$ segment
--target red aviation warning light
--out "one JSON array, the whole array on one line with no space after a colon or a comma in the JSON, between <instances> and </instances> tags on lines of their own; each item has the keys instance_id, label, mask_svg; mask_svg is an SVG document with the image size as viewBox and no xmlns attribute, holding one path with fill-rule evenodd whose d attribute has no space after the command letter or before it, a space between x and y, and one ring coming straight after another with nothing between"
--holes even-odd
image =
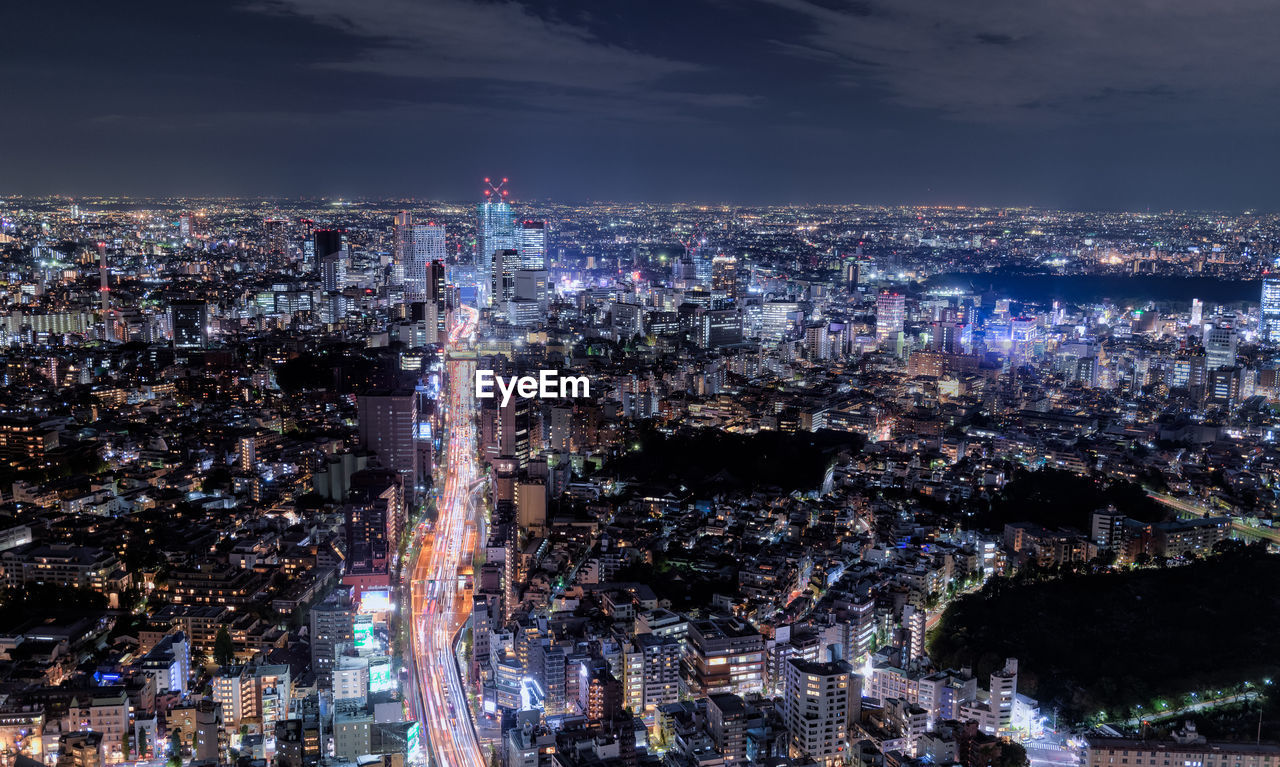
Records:
<instances>
[{"instance_id":1,"label":"red aviation warning light","mask_svg":"<svg viewBox=\"0 0 1280 767\"><path fill-rule=\"evenodd\" d=\"M509 196L509 191L504 188L508 180L505 176L502 178L501 182L495 185L488 176L484 180L488 188L484 191L484 195L487 199L492 196L500 201Z\"/></svg>"}]
</instances>

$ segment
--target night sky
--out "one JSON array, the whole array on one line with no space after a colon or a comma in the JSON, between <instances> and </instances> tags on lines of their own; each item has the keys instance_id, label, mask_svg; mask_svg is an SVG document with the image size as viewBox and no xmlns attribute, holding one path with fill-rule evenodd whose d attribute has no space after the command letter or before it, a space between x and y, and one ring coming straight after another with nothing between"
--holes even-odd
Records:
<instances>
[{"instance_id":1,"label":"night sky","mask_svg":"<svg viewBox=\"0 0 1280 767\"><path fill-rule=\"evenodd\" d=\"M7 2L0 38L0 193L405 196L458 200L478 198L483 175L510 176L513 199L691 201L754 203L824 202L1000 204L1139 209L1195 208L1279 210L1280 63L1275 42L1280 6L1272 0L597 0L533 3L456 0L256 0L244 2Z\"/></svg>"}]
</instances>

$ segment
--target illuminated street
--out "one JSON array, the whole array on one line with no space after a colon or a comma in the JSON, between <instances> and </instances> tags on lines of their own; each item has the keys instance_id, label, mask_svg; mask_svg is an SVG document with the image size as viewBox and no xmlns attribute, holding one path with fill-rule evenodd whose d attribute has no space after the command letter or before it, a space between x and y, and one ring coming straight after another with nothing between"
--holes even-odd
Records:
<instances>
[{"instance_id":1,"label":"illuminated street","mask_svg":"<svg viewBox=\"0 0 1280 767\"><path fill-rule=\"evenodd\" d=\"M412 574L412 648L418 692L415 702L428 737L427 746L432 763L452 767L484 767L486 762L480 750L470 716L465 691L454 656L454 642L471 609L459 569L469 565L474 535L469 523L475 510L473 488L477 475L475 460L474 401L470 384L474 376L474 360L450 360L447 375L446 413L448 438L445 459L441 464L447 471L437 506L438 513L433 530L421 538L421 545ZM449 348L456 348L474 332L477 311L464 306L450 334Z\"/></svg>"}]
</instances>

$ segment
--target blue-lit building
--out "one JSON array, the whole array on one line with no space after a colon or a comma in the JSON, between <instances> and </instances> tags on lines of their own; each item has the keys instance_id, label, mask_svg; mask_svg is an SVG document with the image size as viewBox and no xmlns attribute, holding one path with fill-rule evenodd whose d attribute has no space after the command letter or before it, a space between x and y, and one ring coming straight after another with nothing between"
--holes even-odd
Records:
<instances>
[{"instance_id":1,"label":"blue-lit building","mask_svg":"<svg viewBox=\"0 0 1280 767\"><path fill-rule=\"evenodd\" d=\"M1261 316L1259 340L1268 343L1280 343L1280 278L1268 278L1263 280L1261 292Z\"/></svg>"}]
</instances>

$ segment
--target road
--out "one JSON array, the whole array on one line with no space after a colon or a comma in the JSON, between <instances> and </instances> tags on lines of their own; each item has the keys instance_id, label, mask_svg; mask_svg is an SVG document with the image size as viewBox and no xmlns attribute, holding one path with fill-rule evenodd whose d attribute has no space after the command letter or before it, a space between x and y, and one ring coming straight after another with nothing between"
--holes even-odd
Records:
<instances>
[{"instance_id":1,"label":"road","mask_svg":"<svg viewBox=\"0 0 1280 767\"><path fill-rule=\"evenodd\" d=\"M1253 700L1259 697L1259 693L1255 689L1250 691L1228 695L1218 698L1212 698L1200 701L1174 709L1166 709L1142 714L1123 721L1106 723L1113 726L1124 727L1139 727L1143 721L1160 721L1219 707Z\"/></svg>"},{"instance_id":2,"label":"road","mask_svg":"<svg viewBox=\"0 0 1280 767\"><path fill-rule=\"evenodd\" d=\"M1033 741L1024 744L1031 767L1070 767L1081 764L1081 756L1079 750L1059 744Z\"/></svg>"},{"instance_id":3,"label":"road","mask_svg":"<svg viewBox=\"0 0 1280 767\"><path fill-rule=\"evenodd\" d=\"M1148 497L1183 514L1195 517L1203 517L1211 515L1211 511L1200 503L1158 492L1147 491ZM1264 527L1253 527L1247 524L1239 517L1232 517L1231 529L1244 537L1264 540L1274 543L1280 543L1280 530ZM1226 514L1214 514L1224 516Z\"/></svg>"},{"instance_id":4,"label":"road","mask_svg":"<svg viewBox=\"0 0 1280 767\"><path fill-rule=\"evenodd\" d=\"M411 581L413 696L418 718L424 726L431 763L443 767L487 767L480 748L454 651L456 637L469 616L471 606L459 572L471 563L471 549L474 541L475 493L477 478L474 386L475 360L453 359L447 362L445 403L448 441L445 452L443 488L437 500L437 517L431 531L421 533ZM473 334L478 313L470 307L461 308L451 328L448 349L460 348Z\"/></svg>"}]
</instances>

